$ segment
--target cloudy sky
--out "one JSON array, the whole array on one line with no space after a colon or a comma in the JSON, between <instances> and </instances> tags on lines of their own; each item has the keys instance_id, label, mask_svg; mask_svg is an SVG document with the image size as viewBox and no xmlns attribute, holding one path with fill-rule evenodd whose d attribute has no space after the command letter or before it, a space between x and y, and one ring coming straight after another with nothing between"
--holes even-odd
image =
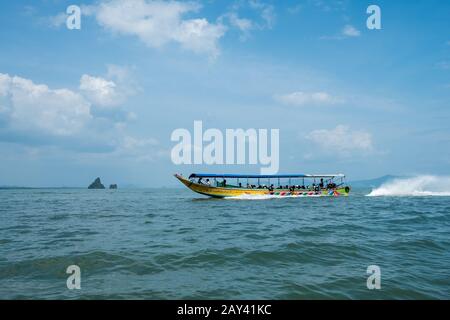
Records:
<instances>
[{"instance_id":1,"label":"cloudy sky","mask_svg":"<svg viewBox=\"0 0 450 320\"><path fill-rule=\"evenodd\" d=\"M59 0L25 1L2 1L0 6L0 185L43 186L85 186L99 175L106 184L145 186L175 186L174 172L216 172L259 173L259 166L231 166L173 165L169 152L175 144L169 138L176 128L193 129L194 120L203 120L203 128L260 128L280 130L280 173L344 172L352 180L376 177L385 174L449 174L450 163L450 1L380 1L312 0L290 1L249 0L169 1L134 0L130 1L104 0L79 2ZM367 7L375 3L381 8L382 30L370 30L366 28ZM71 5L82 7L81 30L68 30L66 8Z\"/></svg>"}]
</instances>

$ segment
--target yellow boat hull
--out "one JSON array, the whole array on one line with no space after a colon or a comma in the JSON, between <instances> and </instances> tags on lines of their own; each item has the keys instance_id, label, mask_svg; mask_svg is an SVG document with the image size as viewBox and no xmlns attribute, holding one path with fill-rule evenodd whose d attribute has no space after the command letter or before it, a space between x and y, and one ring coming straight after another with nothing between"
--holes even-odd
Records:
<instances>
[{"instance_id":1,"label":"yellow boat hull","mask_svg":"<svg viewBox=\"0 0 450 320\"><path fill-rule=\"evenodd\" d=\"M191 181L178 174L174 174L176 178L187 187L193 191L203 195L219 198L247 196L262 196L266 195L283 196L325 196L329 197L348 196L350 189L349 187L343 187L330 190L313 191L309 190L297 190L292 192L286 189L277 189L270 191L267 189L250 189L244 188L222 187L217 187L200 184Z\"/></svg>"}]
</instances>

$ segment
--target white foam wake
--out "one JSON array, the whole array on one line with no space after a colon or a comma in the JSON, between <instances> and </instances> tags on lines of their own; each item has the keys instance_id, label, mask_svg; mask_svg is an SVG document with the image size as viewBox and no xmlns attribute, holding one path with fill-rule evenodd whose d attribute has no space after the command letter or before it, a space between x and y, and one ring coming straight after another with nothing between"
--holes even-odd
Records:
<instances>
[{"instance_id":1,"label":"white foam wake","mask_svg":"<svg viewBox=\"0 0 450 320\"><path fill-rule=\"evenodd\" d=\"M450 196L450 176L439 176L423 175L410 178L395 179L385 183L379 187L371 191L367 196Z\"/></svg>"}]
</instances>

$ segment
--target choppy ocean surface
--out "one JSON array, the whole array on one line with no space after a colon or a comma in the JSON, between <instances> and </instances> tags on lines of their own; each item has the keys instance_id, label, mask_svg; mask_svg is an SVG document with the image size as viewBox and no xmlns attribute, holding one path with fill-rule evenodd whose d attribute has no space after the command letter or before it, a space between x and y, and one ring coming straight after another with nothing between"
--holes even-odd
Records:
<instances>
[{"instance_id":1,"label":"choppy ocean surface","mask_svg":"<svg viewBox=\"0 0 450 320\"><path fill-rule=\"evenodd\" d=\"M209 199L185 189L86 190L82 189L32 189L28 190L0 190L0 299L266 299L450 299L450 196L390 196L368 197L370 189L354 190L349 198L292 198L256 200L240 199ZM368 265L378 265L381 269L381 290L369 290L366 285ZM75 264L81 268L81 290L68 290L66 268Z\"/></svg>"}]
</instances>

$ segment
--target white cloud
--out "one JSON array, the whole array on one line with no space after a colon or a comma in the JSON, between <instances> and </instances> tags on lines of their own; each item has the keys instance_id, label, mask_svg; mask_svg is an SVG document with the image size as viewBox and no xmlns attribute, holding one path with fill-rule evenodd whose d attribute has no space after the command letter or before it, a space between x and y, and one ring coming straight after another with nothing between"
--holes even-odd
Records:
<instances>
[{"instance_id":1,"label":"white cloud","mask_svg":"<svg viewBox=\"0 0 450 320\"><path fill-rule=\"evenodd\" d=\"M115 106L121 103L118 101L116 91L116 85L113 81L109 81L100 77L95 77L84 74L80 80L80 84L79 88L89 99L95 103L100 106Z\"/></svg>"},{"instance_id":2,"label":"white cloud","mask_svg":"<svg viewBox=\"0 0 450 320\"><path fill-rule=\"evenodd\" d=\"M0 73L0 96L6 96L8 93L10 89L11 85L11 77L7 74Z\"/></svg>"},{"instance_id":3,"label":"white cloud","mask_svg":"<svg viewBox=\"0 0 450 320\"><path fill-rule=\"evenodd\" d=\"M245 18L241 18L235 13L228 14L231 26L236 27L241 31L243 32L247 32L253 29L254 27L253 22L250 20Z\"/></svg>"},{"instance_id":4,"label":"white cloud","mask_svg":"<svg viewBox=\"0 0 450 320\"><path fill-rule=\"evenodd\" d=\"M327 12L332 11L345 11L345 9L347 5L347 1L337 0L309 0L308 2L314 6L322 10Z\"/></svg>"},{"instance_id":5,"label":"white cloud","mask_svg":"<svg viewBox=\"0 0 450 320\"><path fill-rule=\"evenodd\" d=\"M133 68L128 67L124 66L112 65L108 65L107 70L106 79L110 80L115 82L118 94L123 96L123 98L134 95L141 89L136 82L132 74Z\"/></svg>"},{"instance_id":6,"label":"white cloud","mask_svg":"<svg viewBox=\"0 0 450 320\"><path fill-rule=\"evenodd\" d=\"M248 0L231 5L231 11L222 15L214 22L210 22L205 17L186 18L187 15L191 16L201 10L201 4L195 1L189 1L137 0L99 0L95 5L81 5L82 16L93 16L101 27L116 34L135 36L148 46L154 48L161 48L172 43L176 43L186 50L201 54L205 54L212 58L219 56L219 41L226 33L229 27L237 28L242 32L241 40L246 40L251 30L259 30L270 29L274 26L276 18L274 6L259 0ZM257 22L250 19L239 16L237 12L241 6L256 12L260 17L261 22ZM67 16L64 12L54 16L46 17L46 23L52 26L60 26L64 24Z\"/></svg>"},{"instance_id":7,"label":"white cloud","mask_svg":"<svg viewBox=\"0 0 450 320\"><path fill-rule=\"evenodd\" d=\"M330 36L321 36L320 39L323 40L342 40L350 38L359 37L361 34L361 32L353 26L351 25L345 25L339 34Z\"/></svg>"},{"instance_id":8,"label":"white cloud","mask_svg":"<svg viewBox=\"0 0 450 320\"><path fill-rule=\"evenodd\" d=\"M288 105L298 106L319 105L330 105L339 103L343 102L342 99L333 96L328 93L324 92L308 92L299 91L291 93L282 95L275 95L274 99L279 102Z\"/></svg>"},{"instance_id":9,"label":"white cloud","mask_svg":"<svg viewBox=\"0 0 450 320\"><path fill-rule=\"evenodd\" d=\"M175 34L174 32L174 40L179 42L183 48L190 50L196 53L206 53L215 58L219 53L217 41L225 34L225 27L221 25L210 24L205 18L202 19L196 19L186 20L181 23L179 28Z\"/></svg>"},{"instance_id":10,"label":"white cloud","mask_svg":"<svg viewBox=\"0 0 450 320\"><path fill-rule=\"evenodd\" d=\"M11 78L9 75L0 73L0 102L2 113L2 117L6 119L14 130L27 131L40 131L50 135L65 136L71 135L82 130L92 117L90 111L90 103L83 98L80 94L67 89L51 89L44 85L34 83L30 80L15 76Z\"/></svg>"},{"instance_id":11,"label":"white cloud","mask_svg":"<svg viewBox=\"0 0 450 320\"><path fill-rule=\"evenodd\" d=\"M316 145L329 152L336 152L342 155L349 155L356 152L370 153L373 149L372 137L371 134L365 131L353 131L347 126L343 125L339 125L335 128L330 130L325 129L313 130L305 137Z\"/></svg>"},{"instance_id":12,"label":"white cloud","mask_svg":"<svg viewBox=\"0 0 450 320\"><path fill-rule=\"evenodd\" d=\"M276 17L275 11L273 6L258 0L251 0L245 1L236 2L232 5L229 12L219 17L218 21L221 25L226 23L232 28L238 29L241 33L240 40L244 41L249 37L250 31L259 30L271 29L275 23ZM259 21L247 18L243 18L239 11L242 9L254 11L260 17Z\"/></svg>"},{"instance_id":13,"label":"white cloud","mask_svg":"<svg viewBox=\"0 0 450 320\"><path fill-rule=\"evenodd\" d=\"M50 26L53 27L59 27L66 24L67 17L66 13L61 12L61 13L58 14L54 16L48 17L47 21Z\"/></svg>"},{"instance_id":14,"label":"white cloud","mask_svg":"<svg viewBox=\"0 0 450 320\"><path fill-rule=\"evenodd\" d=\"M158 141L152 138L141 138L130 136L127 132L127 121L133 121L137 116L132 112L127 112L123 120L110 119L104 114L97 116L93 110L92 101L80 93L84 88L78 92L67 89L52 89L44 84L36 84L32 80L0 73L0 141L8 141L23 145L41 145L61 147L86 153L109 153L114 156L149 159L149 155L159 152ZM81 79L82 87L86 86L90 88L95 99L100 103L112 101L110 96L116 93L112 82L101 78L84 75ZM121 68L111 67L108 73L119 79Z\"/></svg>"},{"instance_id":15,"label":"white cloud","mask_svg":"<svg viewBox=\"0 0 450 320\"><path fill-rule=\"evenodd\" d=\"M244 41L250 36L250 32L255 29L259 29L259 26L249 19L240 17L237 12L231 12L227 13L219 17L218 21L222 24L224 24L227 22L230 27L238 29L241 33L240 40Z\"/></svg>"},{"instance_id":16,"label":"white cloud","mask_svg":"<svg viewBox=\"0 0 450 320\"><path fill-rule=\"evenodd\" d=\"M137 87L130 75L129 68L115 65L109 65L107 73L105 77L97 77L86 74L81 76L79 88L81 93L95 106L102 108L114 108L119 106L124 103L127 97L136 93Z\"/></svg>"},{"instance_id":17,"label":"white cloud","mask_svg":"<svg viewBox=\"0 0 450 320\"><path fill-rule=\"evenodd\" d=\"M249 0L249 4L252 9L259 10L260 12L261 17L265 22L267 27L270 29L274 26L276 18L274 7L271 5L258 0Z\"/></svg>"},{"instance_id":18,"label":"white cloud","mask_svg":"<svg viewBox=\"0 0 450 320\"><path fill-rule=\"evenodd\" d=\"M99 5L94 7L90 6L88 12L96 17L98 23L106 29L120 34L135 35L148 46L158 48L170 43L178 43L184 48L199 53L205 53L213 57L217 56L219 52L218 45L218 41L224 34L226 30L225 26L208 22L206 18L187 19L183 19L184 14L197 12L201 6L194 2L133 0L128 1L112 0L101 2Z\"/></svg>"},{"instance_id":19,"label":"white cloud","mask_svg":"<svg viewBox=\"0 0 450 320\"><path fill-rule=\"evenodd\" d=\"M347 37L356 37L360 36L361 32L354 27L355 26L350 25L345 25L342 31L342 34Z\"/></svg>"}]
</instances>

